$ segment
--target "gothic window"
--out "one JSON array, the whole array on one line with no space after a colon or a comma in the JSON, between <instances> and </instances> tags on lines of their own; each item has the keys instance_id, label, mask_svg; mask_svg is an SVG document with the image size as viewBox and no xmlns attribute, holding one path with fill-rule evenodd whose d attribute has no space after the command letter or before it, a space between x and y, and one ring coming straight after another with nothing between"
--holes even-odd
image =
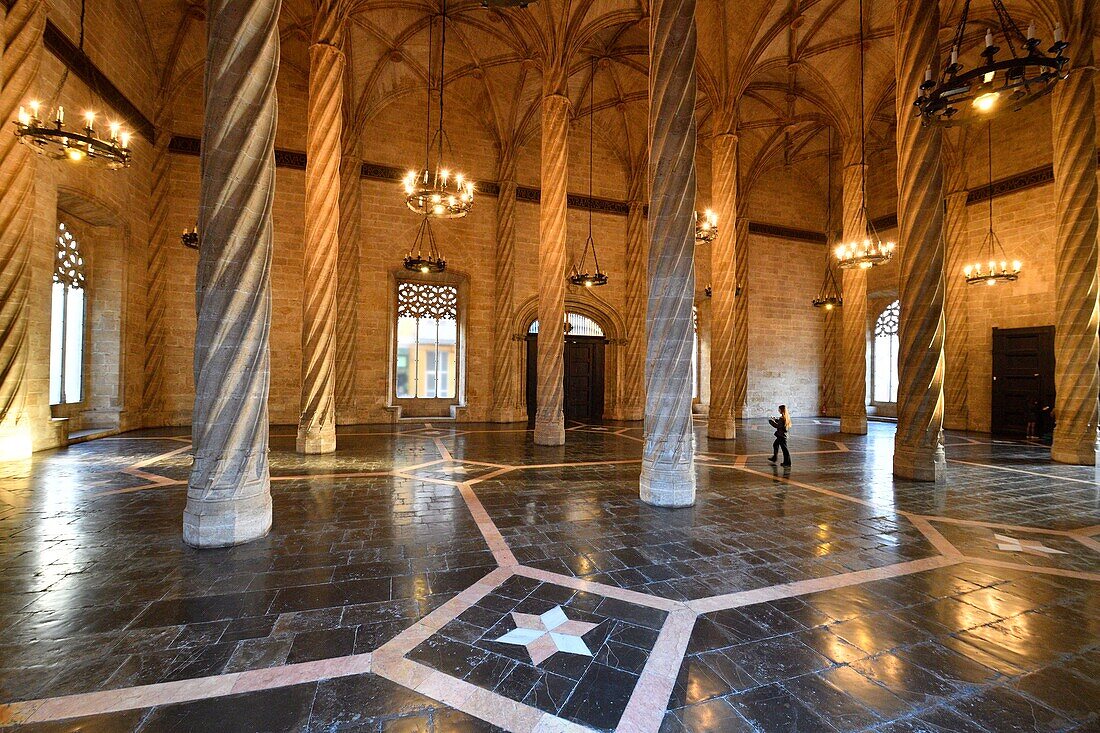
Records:
<instances>
[{"instance_id":1,"label":"gothic window","mask_svg":"<svg viewBox=\"0 0 1100 733\"><path fill-rule=\"evenodd\" d=\"M566 313L566 320L565 333L571 336L591 336L602 337L605 335L603 330L597 322L592 319L577 313ZM539 321L536 319L529 328L528 334L537 334L539 331Z\"/></svg>"},{"instance_id":2,"label":"gothic window","mask_svg":"<svg viewBox=\"0 0 1100 733\"><path fill-rule=\"evenodd\" d=\"M396 394L398 398L454 399L457 394L458 326L458 288L452 285L411 282L398 282L396 369Z\"/></svg>"},{"instance_id":3,"label":"gothic window","mask_svg":"<svg viewBox=\"0 0 1100 733\"><path fill-rule=\"evenodd\" d=\"M899 322L900 312L900 301L895 301L884 309L877 319L874 330L872 383L873 389L873 401L881 403L893 403L897 402L898 382Z\"/></svg>"},{"instance_id":4,"label":"gothic window","mask_svg":"<svg viewBox=\"0 0 1100 733\"><path fill-rule=\"evenodd\" d=\"M698 314L697 307L693 305L693 342L691 356L692 388L692 395L693 399L699 399L700 395L699 391L700 373L699 375L700 364L699 353L700 347L698 335Z\"/></svg>"},{"instance_id":5,"label":"gothic window","mask_svg":"<svg viewBox=\"0 0 1100 733\"><path fill-rule=\"evenodd\" d=\"M78 242L64 224L60 222L56 241L52 293L49 389L51 405L81 402L82 397L82 375L84 344L85 298L85 283L84 261Z\"/></svg>"}]
</instances>

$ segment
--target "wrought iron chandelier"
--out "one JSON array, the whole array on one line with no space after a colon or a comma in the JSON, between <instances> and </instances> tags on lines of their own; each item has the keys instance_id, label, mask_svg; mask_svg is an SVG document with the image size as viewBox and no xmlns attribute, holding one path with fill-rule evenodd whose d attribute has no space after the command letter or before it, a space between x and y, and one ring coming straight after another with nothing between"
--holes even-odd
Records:
<instances>
[{"instance_id":1,"label":"wrought iron chandelier","mask_svg":"<svg viewBox=\"0 0 1100 733\"><path fill-rule=\"evenodd\" d=\"M717 214L710 209L706 209L702 214L695 212L696 224L695 238L697 245L712 242L718 236L718 219Z\"/></svg>"},{"instance_id":2,"label":"wrought iron chandelier","mask_svg":"<svg viewBox=\"0 0 1100 733\"><path fill-rule=\"evenodd\" d=\"M67 128L64 106L51 104L52 109L47 109L37 100L32 100L25 106L21 106L14 124L16 128L15 133L19 141L30 146L36 152L50 159L77 162L90 161L102 164L112 170L129 167L131 158L130 143L132 134L125 130L119 122L106 122L107 138L102 138L96 128L96 112L88 111L83 114L83 128ZM81 1L79 33L79 49L83 54L85 33L86 0ZM59 97L67 79L69 71L67 65L53 98Z\"/></svg>"},{"instance_id":3,"label":"wrought iron chandelier","mask_svg":"<svg viewBox=\"0 0 1100 733\"><path fill-rule=\"evenodd\" d=\"M406 270L427 274L432 272L441 273L446 269L446 262L439 249L431 225L431 216L424 216L418 228L412 244L403 261L403 265Z\"/></svg>"},{"instance_id":4,"label":"wrought iron chandelier","mask_svg":"<svg viewBox=\"0 0 1100 733\"><path fill-rule=\"evenodd\" d=\"M864 9L862 0L859 1L859 44L860 74L859 78L860 100L860 159L861 213L866 226L864 239L840 244L835 249L837 264L844 269L866 269L887 262L893 257L895 246L894 242L883 242L878 235L867 213L866 170L865 76L865 54Z\"/></svg>"},{"instance_id":5,"label":"wrought iron chandelier","mask_svg":"<svg viewBox=\"0 0 1100 733\"><path fill-rule=\"evenodd\" d=\"M940 72L938 80L934 78L931 65L926 72L926 78L914 103L925 124L938 124L950 126L956 123L967 123L983 116L995 115L1007 109L1015 111L1048 94L1058 80L1066 78L1065 67L1069 60L1063 53L1069 45L1062 39L1060 27L1056 25L1053 30L1054 43L1046 52L1040 51L1041 40L1035 37L1035 26L1030 24L1025 38L1001 0L990 0L999 26L999 32L1011 56L998 61L996 56L1002 49L994 44L993 29L987 29L981 63L967 71L959 61L970 11L970 0L966 0L951 48L950 61Z\"/></svg>"},{"instance_id":6,"label":"wrought iron chandelier","mask_svg":"<svg viewBox=\"0 0 1100 733\"><path fill-rule=\"evenodd\" d=\"M580 258L572 266L568 280L572 285L587 287L596 287L608 284L608 276L600 270L597 251L593 236L593 214L591 205L588 210L588 232ZM589 199L593 199L594 163L594 93L596 65L594 57L591 63L591 72L589 82L590 101L589 114ZM591 250L594 268L593 272L589 273L587 263L588 255Z\"/></svg>"},{"instance_id":7,"label":"wrought iron chandelier","mask_svg":"<svg viewBox=\"0 0 1100 733\"><path fill-rule=\"evenodd\" d=\"M1008 261L1003 247L993 228L992 149L991 121L987 126L988 184L988 230L979 251L987 253L988 259L988 266L984 268L981 262L964 266L963 273L966 283L972 285L984 283L993 286L1002 281L1010 282L1018 279L1022 265L1019 260Z\"/></svg>"},{"instance_id":8,"label":"wrought iron chandelier","mask_svg":"<svg viewBox=\"0 0 1100 733\"><path fill-rule=\"evenodd\" d=\"M817 297L813 299L812 303L815 308L823 308L828 311L843 305L841 290L830 261L827 255L825 276ZM832 226L833 218L833 160L832 129L830 126L828 140L827 191L826 228L828 240L833 240L833 230Z\"/></svg>"},{"instance_id":9,"label":"wrought iron chandelier","mask_svg":"<svg viewBox=\"0 0 1100 733\"><path fill-rule=\"evenodd\" d=\"M441 9L441 38L440 53L438 127L433 135L431 131L431 88L430 77L432 41L432 24L429 24L428 47L428 59L429 79L427 95L425 166L421 171L409 171L403 181L406 203L409 209L424 216L446 219L464 218L471 210L474 200L475 185L461 174L450 171L444 164L444 148L450 153L450 141L444 129L444 92L446 24L447 11L446 0L442 0ZM436 152L435 164L433 168L431 157L433 148Z\"/></svg>"}]
</instances>

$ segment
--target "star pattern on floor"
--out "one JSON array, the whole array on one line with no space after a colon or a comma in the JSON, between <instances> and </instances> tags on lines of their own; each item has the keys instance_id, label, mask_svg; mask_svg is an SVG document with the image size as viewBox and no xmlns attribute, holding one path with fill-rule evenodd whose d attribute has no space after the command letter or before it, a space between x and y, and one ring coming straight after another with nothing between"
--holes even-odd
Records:
<instances>
[{"instance_id":1,"label":"star pattern on floor","mask_svg":"<svg viewBox=\"0 0 1100 733\"><path fill-rule=\"evenodd\" d=\"M592 657L592 652L581 637L596 628L598 624L569 619L560 605L540 615L512 612L512 617L517 627L498 638L495 642L520 646L525 646L534 664L539 665L558 652L562 652Z\"/></svg>"},{"instance_id":2,"label":"star pattern on floor","mask_svg":"<svg viewBox=\"0 0 1100 733\"><path fill-rule=\"evenodd\" d=\"M1048 547L1037 541L1033 542L1025 541L1004 535L998 534L994 534L998 549L1003 551L1016 552L1021 552L1035 555L1054 554L1060 555L1069 554L1064 551Z\"/></svg>"}]
</instances>

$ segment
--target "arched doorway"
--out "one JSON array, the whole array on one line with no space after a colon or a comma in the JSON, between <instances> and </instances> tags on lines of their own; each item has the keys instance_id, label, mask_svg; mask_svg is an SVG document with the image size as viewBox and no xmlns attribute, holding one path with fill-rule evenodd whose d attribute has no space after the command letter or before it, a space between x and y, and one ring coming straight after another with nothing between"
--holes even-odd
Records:
<instances>
[{"instance_id":1,"label":"arched doorway","mask_svg":"<svg viewBox=\"0 0 1100 733\"><path fill-rule=\"evenodd\" d=\"M566 420L589 422L603 420L605 396L605 351L608 340L602 327L592 319L576 312L567 312L563 327L565 331L564 372L564 410ZM528 329L526 337L526 401L529 421L534 420L537 404L537 355L539 323L536 319Z\"/></svg>"}]
</instances>

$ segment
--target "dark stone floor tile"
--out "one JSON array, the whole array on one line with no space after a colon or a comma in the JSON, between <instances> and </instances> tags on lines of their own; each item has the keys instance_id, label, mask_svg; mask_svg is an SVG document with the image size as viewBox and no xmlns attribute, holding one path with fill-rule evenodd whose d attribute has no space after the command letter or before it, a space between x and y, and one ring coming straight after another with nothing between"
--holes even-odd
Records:
<instances>
[{"instance_id":1,"label":"dark stone floor tile","mask_svg":"<svg viewBox=\"0 0 1100 733\"><path fill-rule=\"evenodd\" d=\"M373 726L381 727L381 719L422 714L441 708L441 704L373 674L363 674L330 679L318 683L309 721L309 733L340 731Z\"/></svg>"},{"instance_id":2,"label":"dark stone floor tile","mask_svg":"<svg viewBox=\"0 0 1100 733\"><path fill-rule=\"evenodd\" d=\"M949 698L957 692L957 687L914 663L906 660L896 654L891 653L859 661L851 665L852 668L917 707L935 705Z\"/></svg>"},{"instance_id":3,"label":"dark stone floor tile","mask_svg":"<svg viewBox=\"0 0 1100 733\"><path fill-rule=\"evenodd\" d=\"M875 683L871 679L849 666L840 666L818 673L821 678L849 696L884 720L889 720L899 717L912 709L911 705L883 686Z\"/></svg>"},{"instance_id":4,"label":"dark stone floor tile","mask_svg":"<svg viewBox=\"0 0 1100 733\"><path fill-rule=\"evenodd\" d=\"M952 707L962 715L979 723L987 729L1001 733L1035 733L1065 729L1070 725L1070 721L1039 703L1026 696L1005 687L994 687L953 702Z\"/></svg>"},{"instance_id":5,"label":"dark stone floor tile","mask_svg":"<svg viewBox=\"0 0 1100 733\"><path fill-rule=\"evenodd\" d=\"M715 733L753 733L756 729L746 720L724 699L718 698L676 710L672 723L668 725L668 717L661 729L662 733L677 731L683 731L691 733L700 733L713 731Z\"/></svg>"},{"instance_id":6,"label":"dark stone floor tile","mask_svg":"<svg viewBox=\"0 0 1100 733\"><path fill-rule=\"evenodd\" d=\"M208 699L153 709L141 729L161 733L208 733L214 729L222 733L289 733L306 730L317 684L309 683L295 686Z\"/></svg>"},{"instance_id":7,"label":"dark stone floor tile","mask_svg":"<svg viewBox=\"0 0 1100 733\"><path fill-rule=\"evenodd\" d=\"M345 656L352 654L355 641L355 629L347 628L338 628L329 630L306 632L300 633L295 636L286 660L288 664Z\"/></svg>"},{"instance_id":8,"label":"dark stone floor tile","mask_svg":"<svg viewBox=\"0 0 1100 733\"><path fill-rule=\"evenodd\" d=\"M783 731L787 733L835 733L835 729L802 703L798 698L777 684L772 684L729 697L728 701L735 710L760 730L765 731Z\"/></svg>"},{"instance_id":9,"label":"dark stone floor tile","mask_svg":"<svg viewBox=\"0 0 1100 733\"><path fill-rule=\"evenodd\" d=\"M861 730L881 721L879 717L836 686L818 675L811 674L795 678L783 683L783 687L797 698L804 705L839 731L852 731Z\"/></svg>"},{"instance_id":10,"label":"dark stone floor tile","mask_svg":"<svg viewBox=\"0 0 1100 733\"><path fill-rule=\"evenodd\" d=\"M17 730L21 733L130 733L139 729L143 720L147 714L148 710L133 710L71 719L18 726Z\"/></svg>"},{"instance_id":11,"label":"dark stone floor tile","mask_svg":"<svg viewBox=\"0 0 1100 733\"><path fill-rule=\"evenodd\" d=\"M633 691L637 679L634 675L594 662L588 668L576 686L573 693L559 712L559 716L599 730L611 730L616 727Z\"/></svg>"}]
</instances>

